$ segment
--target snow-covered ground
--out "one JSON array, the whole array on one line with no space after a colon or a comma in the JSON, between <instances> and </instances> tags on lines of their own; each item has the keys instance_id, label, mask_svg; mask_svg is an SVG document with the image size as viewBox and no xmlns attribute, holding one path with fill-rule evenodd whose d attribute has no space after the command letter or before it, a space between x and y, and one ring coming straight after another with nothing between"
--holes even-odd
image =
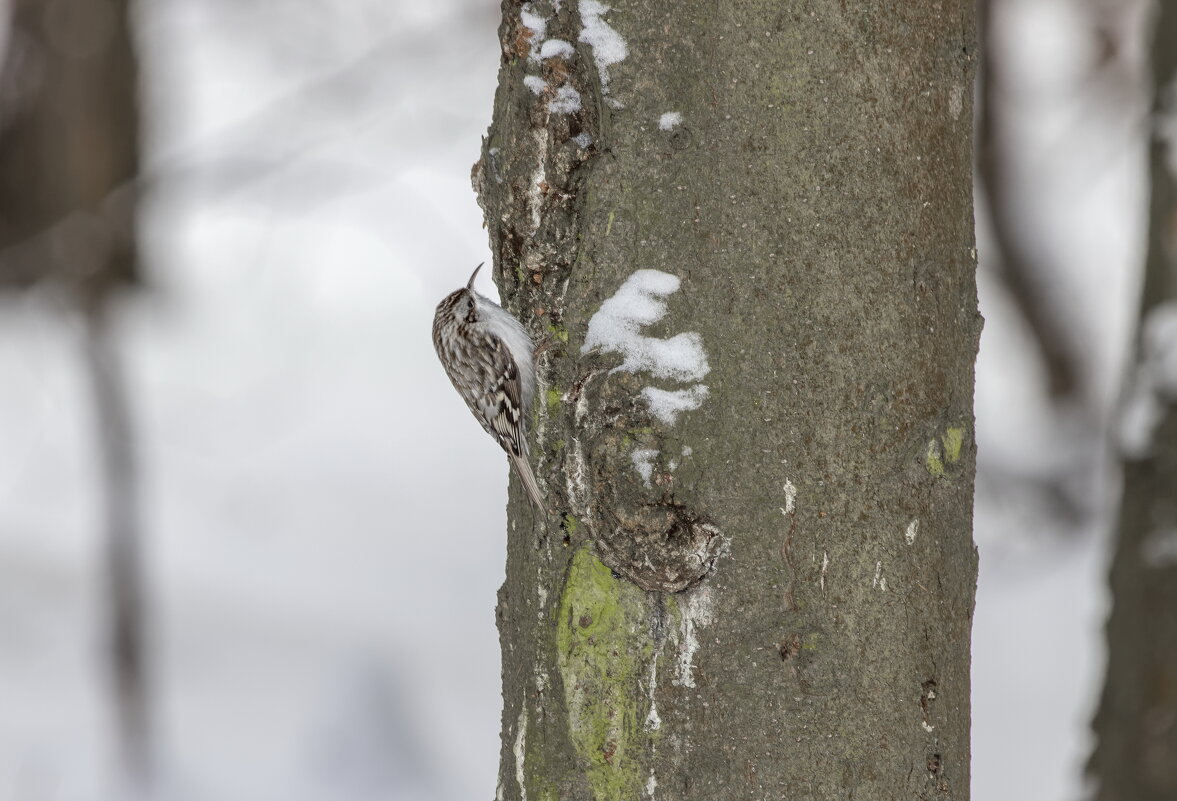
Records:
<instances>
[{"instance_id":1,"label":"snow-covered ground","mask_svg":"<svg viewBox=\"0 0 1177 801\"><path fill-rule=\"evenodd\" d=\"M491 797L499 752L499 654L492 607L503 574L506 462L459 402L435 361L428 335L433 305L490 254L468 176L490 117L498 60L496 0L434 0L430 3L241 3L234 0L160 0L140 7L152 176L143 231L152 288L127 302L119 336L128 358L144 468L159 754L168 801L443 800ZM79 328L46 293L0 298L0 795L0 801L107 801L110 784L110 723L105 692L93 437L80 366ZM976 512L982 564L974 638L974 799L1074 800L1102 663L1106 535L1098 520L1076 536L1039 531L1031 510L983 497ZM1057 284L1089 317L1100 380L1114 387L1134 301L1132 213L1139 208L1136 152L1123 152L1071 206L1081 234ZM980 445L1000 463L1047 469L1059 430L1027 387L1040 379L1000 289L982 282L986 326L977 383Z\"/></svg>"}]
</instances>

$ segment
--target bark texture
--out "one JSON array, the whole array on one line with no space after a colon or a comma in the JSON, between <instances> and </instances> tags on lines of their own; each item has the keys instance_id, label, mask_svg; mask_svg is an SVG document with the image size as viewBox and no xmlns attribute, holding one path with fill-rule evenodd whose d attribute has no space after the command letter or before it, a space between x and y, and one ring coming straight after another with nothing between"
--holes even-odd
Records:
<instances>
[{"instance_id":1,"label":"bark texture","mask_svg":"<svg viewBox=\"0 0 1177 801\"><path fill-rule=\"evenodd\" d=\"M1113 607L1107 625L1108 665L1102 697L1094 723L1097 745L1088 767L1098 786L1095 796L1100 801L1158 801L1177 797L1177 495L1177 375L1173 375L1173 350L1177 345L1177 188L1170 145L1155 128L1150 143L1150 217L1136 375L1129 390L1134 402L1148 407L1152 422L1144 449L1123 456L1124 486L1110 578ZM1177 77L1177 1L1159 2L1152 63L1156 91L1154 114L1172 113L1174 81Z\"/></svg>"},{"instance_id":2,"label":"bark texture","mask_svg":"<svg viewBox=\"0 0 1177 801\"><path fill-rule=\"evenodd\" d=\"M627 1L503 2L502 59L493 123L473 175L495 255L495 276L506 304L544 343L531 455L553 516L534 516L513 478L506 580L496 609L503 649L504 717L499 799L538 801L789 798L966 799L969 791L969 642L977 565L970 529L974 470L973 367L981 321L977 312L970 165L974 44L972 4L958 0L907 3ZM583 349L594 314L643 268L679 277L682 285L663 293L668 312L639 333L706 351L706 376L688 378L669 369L614 370L625 357L602 347ZM670 419L653 413L648 399L661 389L696 407Z\"/></svg>"}]
</instances>

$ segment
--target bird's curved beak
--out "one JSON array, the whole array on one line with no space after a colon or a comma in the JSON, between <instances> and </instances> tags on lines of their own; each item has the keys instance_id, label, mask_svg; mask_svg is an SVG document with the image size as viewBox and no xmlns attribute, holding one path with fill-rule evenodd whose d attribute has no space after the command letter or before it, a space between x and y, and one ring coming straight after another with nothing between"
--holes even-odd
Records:
<instances>
[{"instance_id":1,"label":"bird's curved beak","mask_svg":"<svg viewBox=\"0 0 1177 801\"><path fill-rule=\"evenodd\" d=\"M485 263L480 263L475 269L467 285L467 290L472 290L474 281L479 271L484 264Z\"/></svg>"}]
</instances>

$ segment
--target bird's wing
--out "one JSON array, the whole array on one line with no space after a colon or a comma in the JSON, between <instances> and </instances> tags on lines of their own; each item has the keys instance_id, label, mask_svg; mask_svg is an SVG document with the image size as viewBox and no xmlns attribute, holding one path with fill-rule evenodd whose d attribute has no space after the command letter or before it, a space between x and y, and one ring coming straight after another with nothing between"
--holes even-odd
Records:
<instances>
[{"instance_id":1,"label":"bird's wing","mask_svg":"<svg viewBox=\"0 0 1177 801\"><path fill-rule=\"evenodd\" d=\"M528 450L520 376L516 362L508 346L496 335L483 332L467 352L464 366L473 372L471 379L453 382L485 430L492 435L509 456L530 500L537 508L546 513L546 508L536 480L528 462Z\"/></svg>"},{"instance_id":2,"label":"bird's wing","mask_svg":"<svg viewBox=\"0 0 1177 801\"><path fill-rule=\"evenodd\" d=\"M517 366L506 344L494 334L484 334L485 342L475 350L481 380L475 384L479 387L475 398L468 399L469 404L479 417L487 431L493 435L504 450L513 455L527 454L527 445L521 398L521 384Z\"/></svg>"}]
</instances>

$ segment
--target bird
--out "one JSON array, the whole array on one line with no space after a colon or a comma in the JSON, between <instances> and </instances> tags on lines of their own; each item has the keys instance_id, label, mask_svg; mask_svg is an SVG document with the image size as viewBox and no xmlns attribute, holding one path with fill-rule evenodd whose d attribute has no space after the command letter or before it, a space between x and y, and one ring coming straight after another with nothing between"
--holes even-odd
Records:
<instances>
[{"instance_id":1,"label":"bird","mask_svg":"<svg viewBox=\"0 0 1177 801\"><path fill-rule=\"evenodd\" d=\"M450 293L437 305L432 328L432 337L435 349L449 379L481 425L507 453L531 502L546 515L546 507L528 459L527 423L536 384L535 346L521 323L497 304L474 290L474 282L483 264L478 264L466 286Z\"/></svg>"}]
</instances>

